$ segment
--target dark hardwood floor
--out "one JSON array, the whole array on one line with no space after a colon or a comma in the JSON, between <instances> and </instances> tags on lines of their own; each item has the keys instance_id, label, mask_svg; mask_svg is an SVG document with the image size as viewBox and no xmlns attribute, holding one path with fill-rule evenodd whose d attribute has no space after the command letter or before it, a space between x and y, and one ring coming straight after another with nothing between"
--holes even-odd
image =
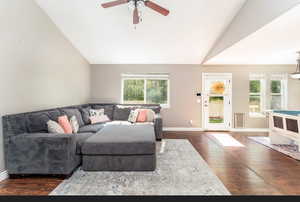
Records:
<instances>
[{"instance_id":1,"label":"dark hardwood floor","mask_svg":"<svg viewBox=\"0 0 300 202\"><path fill-rule=\"evenodd\" d=\"M249 140L246 136L253 136L257 135L262 136L267 135L262 133L222 133L229 134L245 147L226 147L219 143L212 135L219 133L205 132L166 132L163 138L170 139L188 139L194 147L211 168L213 172L217 175L227 188L233 195L296 195L300 194L300 162L286 156L273 150ZM62 182L62 179L53 177L28 177L19 179L8 179L0 182L0 195L48 195L58 184Z\"/></svg>"}]
</instances>

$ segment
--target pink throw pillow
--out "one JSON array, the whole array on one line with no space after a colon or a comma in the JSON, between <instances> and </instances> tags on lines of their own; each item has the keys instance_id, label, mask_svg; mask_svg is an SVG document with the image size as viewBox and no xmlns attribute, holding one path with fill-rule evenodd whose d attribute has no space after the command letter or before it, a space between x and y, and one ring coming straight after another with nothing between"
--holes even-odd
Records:
<instances>
[{"instance_id":1,"label":"pink throw pillow","mask_svg":"<svg viewBox=\"0 0 300 202\"><path fill-rule=\"evenodd\" d=\"M58 122L59 124L63 129L66 134L72 134L73 130L72 132L72 127L69 121L67 116L62 116L58 117Z\"/></svg>"},{"instance_id":2,"label":"pink throw pillow","mask_svg":"<svg viewBox=\"0 0 300 202\"><path fill-rule=\"evenodd\" d=\"M139 112L137 119L136 123L137 122L146 122L147 120L147 115L148 111L145 109L140 109Z\"/></svg>"}]
</instances>

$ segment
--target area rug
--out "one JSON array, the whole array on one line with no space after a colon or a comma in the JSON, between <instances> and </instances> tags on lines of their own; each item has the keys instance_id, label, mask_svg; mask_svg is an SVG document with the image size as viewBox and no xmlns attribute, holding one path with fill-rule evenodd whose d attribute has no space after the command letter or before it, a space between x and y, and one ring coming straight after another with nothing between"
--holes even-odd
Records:
<instances>
[{"instance_id":1,"label":"area rug","mask_svg":"<svg viewBox=\"0 0 300 202\"><path fill-rule=\"evenodd\" d=\"M298 152L298 145L293 144L289 145L273 144L270 143L270 138L268 137L247 137L250 139L256 142L266 146L272 149L282 153L297 160L300 160L300 152Z\"/></svg>"},{"instance_id":2,"label":"area rug","mask_svg":"<svg viewBox=\"0 0 300 202\"><path fill-rule=\"evenodd\" d=\"M230 195L230 193L201 157L188 140L164 140L157 145L157 169L153 172L86 172L80 169L77 170L69 179L65 180L54 190L49 195Z\"/></svg>"}]
</instances>

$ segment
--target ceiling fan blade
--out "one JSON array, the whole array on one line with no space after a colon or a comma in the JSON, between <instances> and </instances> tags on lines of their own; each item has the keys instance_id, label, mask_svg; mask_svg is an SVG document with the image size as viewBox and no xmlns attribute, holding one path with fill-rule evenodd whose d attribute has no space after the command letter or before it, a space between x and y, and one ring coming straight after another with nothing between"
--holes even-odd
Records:
<instances>
[{"instance_id":1,"label":"ceiling fan blade","mask_svg":"<svg viewBox=\"0 0 300 202\"><path fill-rule=\"evenodd\" d=\"M123 4L125 4L129 2L129 0L118 0L114 1L106 3L101 4L101 5L103 8L107 8L117 6Z\"/></svg>"},{"instance_id":2,"label":"ceiling fan blade","mask_svg":"<svg viewBox=\"0 0 300 202\"><path fill-rule=\"evenodd\" d=\"M145 1L145 5L150 8L165 16L167 16L169 14L169 10L166 9L160 6L153 2L148 0L149 1Z\"/></svg>"},{"instance_id":3,"label":"ceiling fan blade","mask_svg":"<svg viewBox=\"0 0 300 202\"><path fill-rule=\"evenodd\" d=\"M133 24L138 24L140 20L139 17L138 10L139 9L135 8L133 14Z\"/></svg>"}]
</instances>

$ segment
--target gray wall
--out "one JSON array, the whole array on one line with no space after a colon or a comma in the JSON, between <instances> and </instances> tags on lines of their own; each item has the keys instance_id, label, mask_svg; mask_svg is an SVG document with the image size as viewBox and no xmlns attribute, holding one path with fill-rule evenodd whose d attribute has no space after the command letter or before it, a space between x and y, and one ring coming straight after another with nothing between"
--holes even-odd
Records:
<instances>
[{"instance_id":1,"label":"gray wall","mask_svg":"<svg viewBox=\"0 0 300 202\"><path fill-rule=\"evenodd\" d=\"M37 5L31 0L0 0L0 37L1 41L0 50L0 88L1 94L0 111L0 115L23 112L68 105L84 103L88 101L90 94L90 67L88 63L60 32L56 27ZM2 132L2 125L1 127L0 166L0 171L4 170Z\"/></svg>"},{"instance_id":2,"label":"gray wall","mask_svg":"<svg viewBox=\"0 0 300 202\"><path fill-rule=\"evenodd\" d=\"M162 111L165 127L190 127L189 121L193 119L193 123L192 127L202 127L201 120L201 104L197 103L196 92L201 92L201 82L202 72L208 72L233 73L233 112L245 112L248 116L248 100L249 78L249 73L264 72L271 72L275 73L282 72L291 72L295 71L295 66L212 66L190 65L92 65L91 74L91 87L92 101L109 102L120 102L121 98L121 73L144 73L155 72L170 73L170 86L171 90L170 99L170 108ZM289 101L288 105L289 109L300 109L300 93L298 92L300 88L300 81L293 80L289 80ZM267 125L266 120L261 118L253 118L247 117L246 123L246 127L251 128L265 128Z\"/></svg>"}]
</instances>

